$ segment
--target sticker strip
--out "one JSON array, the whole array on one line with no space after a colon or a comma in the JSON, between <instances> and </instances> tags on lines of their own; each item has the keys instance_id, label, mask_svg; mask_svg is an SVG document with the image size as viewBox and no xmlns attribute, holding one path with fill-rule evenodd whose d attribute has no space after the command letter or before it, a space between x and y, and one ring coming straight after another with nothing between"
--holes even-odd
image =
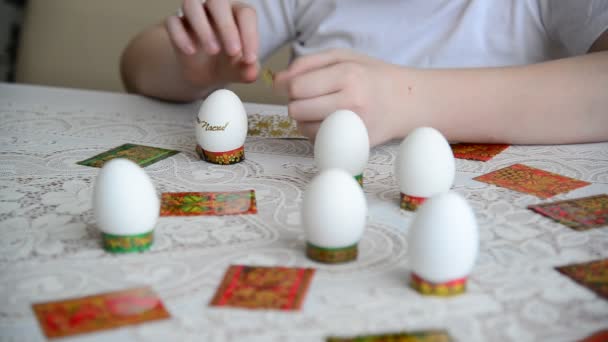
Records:
<instances>
[{"instance_id":1,"label":"sticker strip","mask_svg":"<svg viewBox=\"0 0 608 342\"><path fill-rule=\"evenodd\" d=\"M215 216L245 214L256 214L257 210L255 190L246 190L248 191L225 192L187 192L163 193L161 197L161 203L160 216Z\"/></svg>"}]
</instances>

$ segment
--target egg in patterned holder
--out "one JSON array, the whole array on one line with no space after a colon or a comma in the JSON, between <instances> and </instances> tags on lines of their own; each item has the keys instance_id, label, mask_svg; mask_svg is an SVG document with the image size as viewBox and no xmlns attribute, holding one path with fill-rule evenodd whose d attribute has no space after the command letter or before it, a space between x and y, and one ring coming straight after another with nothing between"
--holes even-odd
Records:
<instances>
[{"instance_id":1,"label":"egg in patterned holder","mask_svg":"<svg viewBox=\"0 0 608 342\"><path fill-rule=\"evenodd\" d=\"M411 271L411 287L423 295L450 296L461 294L466 291L467 278L474 266L479 244L478 229L474 214L467 201L455 192L447 192L433 196L419 208L411 225L408 237Z\"/></svg>"},{"instance_id":2,"label":"egg in patterned holder","mask_svg":"<svg viewBox=\"0 0 608 342\"><path fill-rule=\"evenodd\" d=\"M354 112L347 110L338 110L324 119L320 126L315 138L314 149L314 158L316 166L320 170L335 168L345 169L363 188L363 172L368 162L370 150L369 138L367 129L362 119Z\"/></svg>"},{"instance_id":3,"label":"egg in patterned holder","mask_svg":"<svg viewBox=\"0 0 608 342\"><path fill-rule=\"evenodd\" d=\"M231 91L226 89L221 89L214 92L207 97L203 103L196 118L195 129L197 142L196 151L201 159L211 163L225 165L233 164L241 162L245 158L244 145L247 134L248 125L247 120L247 114L241 101L237 95Z\"/></svg>"},{"instance_id":4,"label":"egg in patterned holder","mask_svg":"<svg viewBox=\"0 0 608 342\"><path fill-rule=\"evenodd\" d=\"M315 261L332 264L346 262L355 260L358 255L358 245L365 229L367 212L367 206L365 196L361 187L351 175L342 169L328 169L322 171L312 180L304 194L302 209L302 221L306 234L307 243L306 253L309 258Z\"/></svg>"},{"instance_id":5,"label":"egg in patterned holder","mask_svg":"<svg viewBox=\"0 0 608 342\"><path fill-rule=\"evenodd\" d=\"M113 253L124 253L145 251L150 248L153 242L154 228L160 214L160 201L151 180L142 168L132 161L125 159L115 159L105 163L100 170L95 182L93 198L94 213L97 225L102 234L103 249Z\"/></svg>"},{"instance_id":6,"label":"egg in patterned holder","mask_svg":"<svg viewBox=\"0 0 608 342\"><path fill-rule=\"evenodd\" d=\"M448 191L452 186L455 176L455 162L452 150L448 142L440 132L430 127L419 127L410 132L400 145L394 172L400 187L400 208L406 210L415 211L428 198L436 194Z\"/></svg>"}]
</instances>

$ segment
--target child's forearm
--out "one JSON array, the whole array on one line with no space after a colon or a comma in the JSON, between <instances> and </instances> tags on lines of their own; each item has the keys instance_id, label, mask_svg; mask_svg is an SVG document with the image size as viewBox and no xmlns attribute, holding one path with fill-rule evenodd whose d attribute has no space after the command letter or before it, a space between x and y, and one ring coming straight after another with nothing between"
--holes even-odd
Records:
<instances>
[{"instance_id":1,"label":"child's forearm","mask_svg":"<svg viewBox=\"0 0 608 342\"><path fill-rule=\"evenodd\" d=\"M409 129L408 121L415 112L420 122L438 128L451 140L474 142L500 142L526 144L576 143L608 140L608 51L582 56L519 67L443 70L403 70L403 92L409 93L409 100L399 99L403 113L400 126Z\"/></svg>"},{"instance_id":2,"label":"child's forearm","mask_svg":"<svg viewBox=\"0 0 608 342\"><path fill-rule=\"evenodd\" d=\"M193 86L191 82L184 77L182 69L164 28L160 25L137 36L124 51L121 60L121 73L124 85L127 91L171 101L191 101L202 98L214 87L220 86L213 81L211 74L206 81L201 75L197 75L197 86Z\"/></svg>"}]
</instances>

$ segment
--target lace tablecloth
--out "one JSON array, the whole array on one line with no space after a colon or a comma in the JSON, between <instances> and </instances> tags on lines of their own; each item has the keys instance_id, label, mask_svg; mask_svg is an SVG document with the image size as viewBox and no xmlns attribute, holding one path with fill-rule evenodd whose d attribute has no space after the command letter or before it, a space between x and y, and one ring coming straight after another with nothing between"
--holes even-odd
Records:
<instances>
[{"instance_id":1,"label":"lace tablecloth","mask_svg":"<svg viewBox=\"0 0 608 342\"><path fill-rule=\"evenodd\" d=\"M173 105L135 96L4 84L0 86L0 341L44 341L31 309L32 303L147 285L159 293L173 319L76 337L81 340L179 341L324 341L325 336L445 328L456 341L574 341L608 326L608 302L556 271L553 267L608 257L608 228L578 232L527 210L526 205L543 202L539 198L471 180L477 176L517 162L594 183L553 199L567 199L608 192L608 143L559 146L512 146L489 162L458 160L455 190L465 196L473 207L480 226L480 253L466 294L448 299L422 297L408 287L408 227L414 214L398 209L399 190L392 172L398 141L374 148L364 176L370 214L358 261L341 265L321 265L308 260L303 253L305 243L299 215L303 190L315 174L311 144L306 140L248 137L245 162L230 166L218 166L199 161L194 151L193 119L199 104ZM157 224L154 248L142 254L113 255L103 251L91 208L92 186L99 169L77 165L76 162L127 142L179 150L181 153L145 168L160 192L256 189L259 214L229 217L161 218ZM207 305L230 264L304 266L318 269L301 310L292 313L212 308ZM286 114L283 107L247 104L248 114Z\"/></svg>"}]
</instances>

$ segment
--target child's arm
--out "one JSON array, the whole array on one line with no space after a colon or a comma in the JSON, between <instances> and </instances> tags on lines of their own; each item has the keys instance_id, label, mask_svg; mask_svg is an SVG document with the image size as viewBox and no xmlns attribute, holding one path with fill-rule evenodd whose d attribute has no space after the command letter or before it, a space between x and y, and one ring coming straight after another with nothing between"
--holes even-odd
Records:
<instances>
[{"instance_id":1,"label":"child's arm","mask_svg":"<svg viewBox=\"0 0 608 342\"><path fill-rule=\"evenodd\" d=\"M145 31L133 39L123 53L121 64L121 76L128 91L172 101L192 101L200 98L215 88L230 82L253 82L256 78L260 67L257 61L258 47L257 20L255 10L250 6L240 3L231 3L226 0L207 0L203 6L199 0L185 0L183 6L184 17L172 16L167 19L164 25L159 25Z\"/></svg>"},{"instance_id":2,"label":"child's arm","mask_svg":"<svg viewBox=\"0 0 608 342\"><path fill-rule=\"evenodd\" d=\"M421 71L417 84L418 92L417 110L426 118L428 123L441 130L451 139L459 141L484 142L501 142L523 144L549 144L578 143L596 141L608 141L608 52L600 52L587 55L520 67L465 70ZM407 120L400 120L402 126L407 124Z\"/></svg>"},{"instance_id":3,"label":"child's arm","mask_svg":"<svg viewBox=\"0 0 608 342\"><path fill-rule=\"evenodd\" d=\"M443 132L450 140L473 142L500 142L520 144L554 144L599 141L608 141L608 31L596 41L591 51L598 51L586 55L525 66L497 68L421 70L393 65L342 50L336 50L302 58L293 63L288 70L277 74L275 82L277 88L288 93L290 99L289 113L296 120L304 133L313 138L321 120L336 109L351 109L360 114L368 127L371 143L375 145L391 139L404 137L412 128L424 125L432 126Z\"/></svg>"}]
</instances>

